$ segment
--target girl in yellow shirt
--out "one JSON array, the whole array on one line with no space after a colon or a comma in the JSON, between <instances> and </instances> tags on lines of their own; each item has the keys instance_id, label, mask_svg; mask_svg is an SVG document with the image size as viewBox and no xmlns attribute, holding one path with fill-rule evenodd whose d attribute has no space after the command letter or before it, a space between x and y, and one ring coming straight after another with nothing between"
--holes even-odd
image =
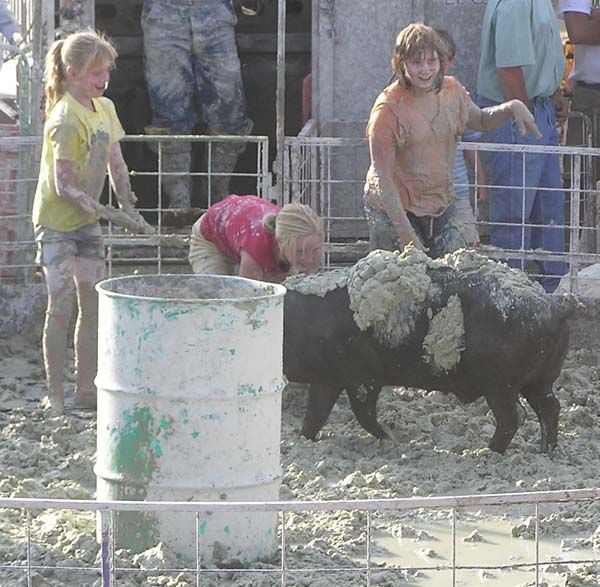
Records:
<instances>
[{"instance_id":1,"label":"girl in yellow shirt","mask_svg":"<svg viewBox=\"0 0 600 587\"><path fill-rule=\"evenodd\" d=\"M110 42L93 31L82 31L55 42L48 52L45 71L46 119L41 163L32 216L38 249L37 261L42 266L47 288L48 300L42 341L48 392L47 402L54 413L62 413L64 406L64 371L67 341L67 331L77 293L78 315L75 332L76 406L95 407L96 391L93 380L96 372L97 300L94 285L104 276L104 252L99 218L108 219L135 232L151 232L151 228L133 208L136 199L130 187L128 171L118 142L125 134L110 99L103 97L117 54ZM121 210L99 204L107 170Z\"/></svg>"}]
</instances>

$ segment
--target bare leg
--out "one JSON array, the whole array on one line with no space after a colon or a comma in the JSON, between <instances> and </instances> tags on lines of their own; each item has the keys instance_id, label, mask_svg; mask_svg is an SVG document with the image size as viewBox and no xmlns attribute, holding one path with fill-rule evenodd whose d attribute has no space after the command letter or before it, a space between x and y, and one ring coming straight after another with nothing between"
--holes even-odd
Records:
<instances>
[{"instance_id":1,"label":"bare leg","mask_svg":"<svg viewBox=\"0 0 600 587\"><path fill-rule=\"evenodd\" d=\"M349 388L346 390L349 398L352 410L360 425L368 432L379 439L389 439L390 435L380 424L377 420L376 402L382 387L378 384L362 385L358 388Z\"/></svg>"},{"instance_id":2,"label":"bare leg","mask_svg":"<svg viewBox=\"0 0 600 587\"><path fill-rule=\"evenodd\" d=\"M94 286L104 276L104 260L100 258L84 257L75 257L75 282L77 290L78 310L78 316L75 331L75 359L76 379L75 402L81 406L96 407L96 388L94 382L97 369L97 347L98 313L97 295Z\"/></svg>"},{"instance_id":3,"label":"bare leg","mask_svg":"<svg viewBox=\"0 0 600 587\"><path fill-rule=\"evenodd\" d=\"M310 384L309 391L308 403L301 434L307 438L313 440L326 422L335 403L343 389L325 384Z\"/></svg>"},{"instance_id":4,"label":"bare leg","mask_svg":"<svg viewBox=\"0 0 600 587\"><path fill-rule=\"evenodd\" d=\"M558 426L558 420L560 408L560 404L553 393L551 384L546 383L527 387L522 392L529 404L537 415L541 431L541 451L547 453L551 452L557 446Z\"/></svg>"},{"instance_id":5,"label":"bare leg","mask_svg":"<svg viewBox=\"0 0 600 587\"><path fill-rule=\"evenodd\" d=\"M64 406L64 370L66 358L67 336L67 330L72 315L74 298L73 269L74 261L72 256L66 256L58 263L43 267L48 297L42 341L48 397L52 411L59 414L63 412Z\"/></svg>"},{"instance_id":6,"label":"bare leg","mask_svg":"<svg viewBox=\"0 0 600 587\"><path fill-rule=\"evenodd\" d=\"M503 454L510 444L519 426L519 415L517 407L518 403L517 398L504 391L496 391L486 399L488 404L493 413L496 420L496 430L489 444L489 448L494 451Z\"/></svg>"}]
</instances>

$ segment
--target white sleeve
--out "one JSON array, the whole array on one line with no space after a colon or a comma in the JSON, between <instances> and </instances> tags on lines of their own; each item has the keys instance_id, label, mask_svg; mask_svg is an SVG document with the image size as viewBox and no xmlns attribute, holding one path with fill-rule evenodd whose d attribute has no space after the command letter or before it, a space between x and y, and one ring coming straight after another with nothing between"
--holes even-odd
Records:
<instances>
[{"instance_id":1,"label":"white sleeve","mask_svg":"<svg viewBox=\"0 0 600 587\"><path fill-rule=\"evenodd\" d=\"M592 10L592 0L559 0L558 7L558 15L563 16L565 12L577 12L585 14L590 15Z\"/></svg>"}]
</instances>

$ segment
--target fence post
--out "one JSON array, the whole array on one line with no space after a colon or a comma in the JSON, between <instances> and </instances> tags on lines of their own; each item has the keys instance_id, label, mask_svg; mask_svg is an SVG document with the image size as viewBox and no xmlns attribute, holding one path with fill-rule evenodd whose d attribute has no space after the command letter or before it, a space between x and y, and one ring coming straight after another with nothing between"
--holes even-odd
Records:
<instances>
[{"instance_id":1,"label":"fence post","mask_svg":"<svg viewBox=\"0 0 600 587\"><path fill-rule=\"evenodd\" d=\"M101 529L101 571L102 587L112 587L113 581L111 547L111 533L110 526L111 512L103 510L99 512Z\"/></svg>"}]
</instances>

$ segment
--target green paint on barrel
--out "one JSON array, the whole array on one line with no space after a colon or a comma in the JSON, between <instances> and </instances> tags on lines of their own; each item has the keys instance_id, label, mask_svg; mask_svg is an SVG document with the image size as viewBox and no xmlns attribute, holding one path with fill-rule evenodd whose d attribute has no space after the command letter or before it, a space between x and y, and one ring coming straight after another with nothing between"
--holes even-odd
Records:
<instances>
[{"instance_id":1,"label":"green paint on barrel","mask_svg":"<svg viewBox=\"0 0 600 587\"><path fill-rule=\"evenodd\" d=\"M167 304L160 304L160 313L165 319L169 321L174 320L180 317L180 316L188 314L192 312L192 308L173 307Z\"/></svg>"},{"instance_id":2,"label":"green paint on barrel","mask_svg":"<svg viewBox=\"0 0 600 587\"><path fill-rule=\"evenodd\" d=\"M118 473L120 478L111 483L109 499L120 500L144 500L147 496L147 487L157 466L157 461L163 454L162 441L166 441L172 428L172 422L163 417L157 425L148 406L123 410L118 426L111 427L110 441L112 446L109 451L112 461L112 469ZM159 538L156 518L152 513L136 512L118 512L117 540L120 545L130 549L134 552L140 552L155 545Z\"/></svg>"},{"instance_id":3,"label":"green paint on barrel","mask_svg":"<svg viewBox=\"0 0 600 587\"><path fill-rule=\"evenodd\" d=\"M238 386L237 395L240 396L246 396L244 395L256 396L259 394L264 392L264 388L261 386L257 387L249 384L242 384Z\"/></svg>"},{"instance_id":4,"label":"green paint on barrel","mask_svg":"<svg viewBox=\"0 0 600 587\"><path fill-rule=\"evenodd\" d=\"M149 408L145 407L128 409L122 413L121 424L115 432L116 436L116 445L112 455L114 469L129 476L145 479L149 478L156 465L154 451L150 451L150 430L153 420Z\"/></svg>"},{"instance_id":5,"label":"green paint on barrel","mask_svg":"<svg viewBox=\"0 0 600 587\"><path fill-rule=\"evenodd\" d=\"M140 312L138 305L136 300L124 300L123 307L125 308L127 315L131 318L135 319L139 318Z\"/></svg>"}]
</instances>

